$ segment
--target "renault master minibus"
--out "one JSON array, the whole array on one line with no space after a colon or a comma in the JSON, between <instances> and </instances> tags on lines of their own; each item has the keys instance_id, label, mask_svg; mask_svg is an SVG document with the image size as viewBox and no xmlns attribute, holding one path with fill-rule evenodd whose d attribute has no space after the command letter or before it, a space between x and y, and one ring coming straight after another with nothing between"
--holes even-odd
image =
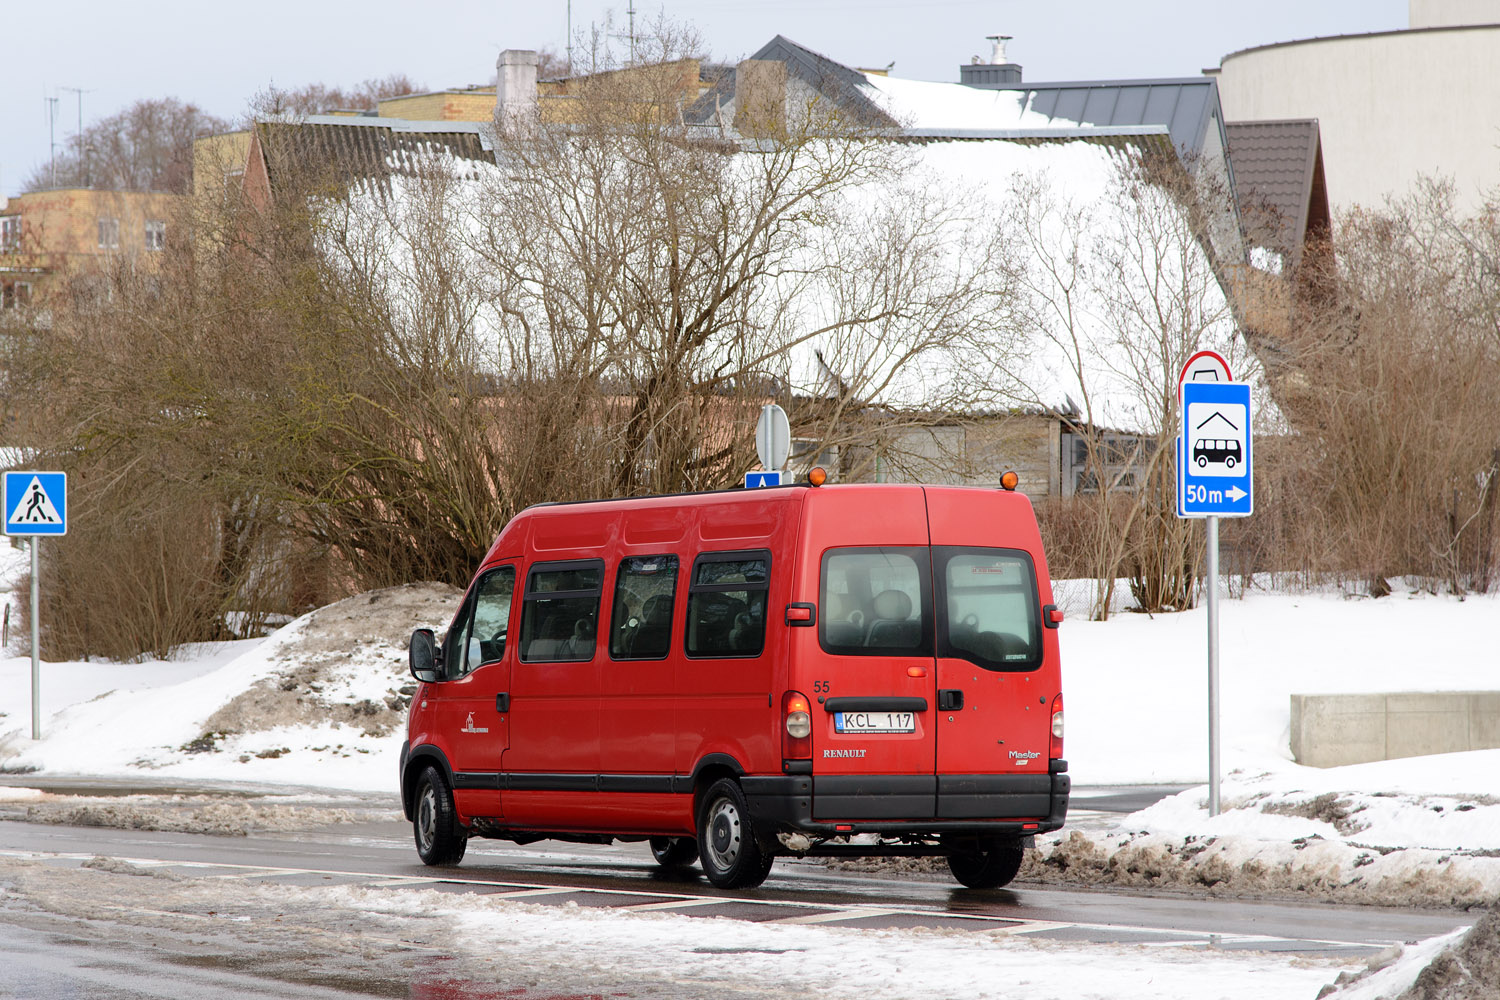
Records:
<instances>
[{"instance_id":1,"label":"renault master minibus","mask_svg":"<svg viewBox=\"0 0 1500 1000\"><path fill-rule=\"evenodd\" d=\"M647 842L661 866L700 864L708 880L721 888L759 885L778 856L940 855L965 887L992 888L1013 880L1030 837L1062 827L1069 800L1056 608L1031 502L1013 490L879 484L799 486L534 506L518 514L498 534L440 646L429 629L413 635L409 663L418 682L400 762L400 789L421 860L433 866L458 863L471 836L515 841Z\"/></svg>"}]
</instances>

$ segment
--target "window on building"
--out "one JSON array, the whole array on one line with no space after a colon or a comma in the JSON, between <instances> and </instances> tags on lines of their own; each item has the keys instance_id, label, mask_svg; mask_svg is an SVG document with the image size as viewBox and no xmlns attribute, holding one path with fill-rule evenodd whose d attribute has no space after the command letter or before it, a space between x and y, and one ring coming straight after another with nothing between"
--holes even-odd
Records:
<instances>
[{"instance_id":1,"label":"window on building","mask_svg":"<svg viewBox=\"0 0 1500 1000\"><path fill-rule=\"evenodd\" d=\"M17 215L0 217L0 252L7 251L13 252L19 250L21 241L21 216Z\"/></svg>"},{"instance_id":2,"label":"window on building","mask_svg":"<svg viewBox=\"0 0 1500 1000\"><path fill-rule=\"evenodd\" d=\"M32 299L32 286L30 282L17 281L13 282L7 282L0 286L0 308L6 309L23 308L29 305Z\"/></svg>"},{"instance_id":3,"label":"window on building","mask_svg":"<svg viewBox=\"0 0 1500 1000\"><path fill-rule=\"evenodd\" d=\"M119 249L119 234L120 230L118 218L99 218L98 223L98 249Z\"/></svg>"},{"instance_id":4,"label":"window on building","mask_svg":"<svg viewBox=\"0 0 1500 1000\"><path fill-rule=\"evenodd\" d=\"M164 220L147 220L145 224L145 249L153 251L158 251L164 249L166 224Z\"/></svg>"}]
</instances>

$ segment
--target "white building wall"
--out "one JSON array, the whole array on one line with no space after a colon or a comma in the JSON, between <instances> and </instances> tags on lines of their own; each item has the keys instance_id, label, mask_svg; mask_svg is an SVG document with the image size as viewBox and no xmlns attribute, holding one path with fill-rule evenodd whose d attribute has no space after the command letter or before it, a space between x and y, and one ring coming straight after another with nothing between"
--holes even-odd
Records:
<instances>
[{"instance_id":1,"label":"white building wall","mask_svg":"<svg viewBox=\"0 0 1500 1000\"><path fill-rule=\"evenodd\" d=\"M1409 0L1409 26L1413 28L1500 23L1500 0Z\"/></svg>"},{"instance_id":2,"label":"white building wall","mask_svg":"<svg viewBox=\"0 0 1500 1000\"><path fill-rule=\"evenodd\" d=\"M1216 74L1226 121L1308 118L1319 119L1329 197L1336 211L1359 205L1379 207L1387 196L1403 194L1421 175L1445 175L1456 180L1460 205L1470 211L1481 205L1483 191L1500 186L1500 87L1495 74L1500 62L1500 24L1477 27L1445 28L1311 39L1245 50L1226 56ZM1412 0L1412 5L1496 7L1497 3Z\"/></svg>"}]
</instances>

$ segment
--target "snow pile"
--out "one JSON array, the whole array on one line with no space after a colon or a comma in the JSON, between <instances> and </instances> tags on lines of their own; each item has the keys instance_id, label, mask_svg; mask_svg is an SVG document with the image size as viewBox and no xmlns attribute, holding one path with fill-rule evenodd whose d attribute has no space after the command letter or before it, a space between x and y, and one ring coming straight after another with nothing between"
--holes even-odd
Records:
<instances>
[{"instance_id":1,"label":"snow pile","mask_svg":"<svg viewBox=\"0 0 1500 1000\"><path fill-rule=\"evenodd\" d=\"M406 641L414 627L445 628L462 596L456 588L435 584L411 584L358 595L300 617L267 639L221 644L203 659L134 665L74 663L45 664L41 679L45 706L42 741L32 741L28 724L29 660L19 657L0 662L0 771L114 776L148 774L196 779L261 780L363 790L385 790L392 787L407 703L415 687L406 670Z\"/></svg>"},{"instance_id":2,"label":"snow pile","mask_svg":"<svg viewBox=\"0 0 1500 1000\"><path fill-rule=\"evenodd\" d=\"M1421 942L1384 962L1377 962L1360 974L1341 973L1333 989L1318 994L1320 1000L1487 1000L1500 995L1500 911L1490 910L1472 927Z\"/></svg>"}]
</instances>

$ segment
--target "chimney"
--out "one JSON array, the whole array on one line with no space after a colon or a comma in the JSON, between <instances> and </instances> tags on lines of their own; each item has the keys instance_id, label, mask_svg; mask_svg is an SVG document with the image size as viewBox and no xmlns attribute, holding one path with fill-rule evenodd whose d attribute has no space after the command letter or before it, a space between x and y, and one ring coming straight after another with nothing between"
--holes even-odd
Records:
<instances>
[{"instance_id":1,"label":"chimney","mask_svg":"<svg viewBox=\"0 0 1500 1000\"><path fill-rule=\"evenodd\" d=\"M534 113L537 103L537 53L532 50L507 49L498 56L496 67L497 96L495 114L496 123L503 129L513 123L526 121Z\"/></svg>"},{"instance_id":2,"label":"chimney","mask_svg":"<svg viewBox=\"0 0 1500 1000\"><path fill-rule=\"evenodd\" d=\"M1006 44L1014 36L1002 35L985 36L993 44L989 63L981 63L979 57L975 56L970 64L960 66L960 84L982 89L1008 89L1019 86L1022 82L1022 66L1007 59Z\"/></svg>"},{"instance_id":3,"label":"chimney","mask_svg":"<svg viewBox=\"0 0 1500 1000\"><path fill-rule=\"evenodd\" d=\"M785 128L787 84L787 63L777 60L744 60L738 64L735 77L735 105L734 128L744 135L758 137L773 135L782 132Z\"/></svg>"}]
</instances>

